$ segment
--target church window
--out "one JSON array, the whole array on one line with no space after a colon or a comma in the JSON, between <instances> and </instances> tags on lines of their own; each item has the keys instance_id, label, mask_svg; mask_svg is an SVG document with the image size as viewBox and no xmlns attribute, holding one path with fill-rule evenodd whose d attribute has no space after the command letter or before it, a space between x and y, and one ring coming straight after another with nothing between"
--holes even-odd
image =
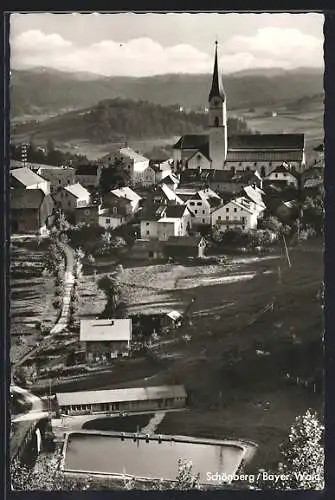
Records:
<instances>
[{"instance_id":1,"label":"church window","mask_svg":"<svg viewBox=\"0 0 335 500\"><path fill-rule=\"evenodd\" d=\"M229 212L229 207L227 207L226 210L226 212Z\"/></svg>"},{"instance_id":2,"label":"church window","mask_svg":"<svg viewBox=\"0 0 335 500\"><path fill-rule=\"evenodd\" d=\"M278 178L278 174L276 172L275 174L275 178Z\"/></svg>"},{"instance_id":3,"label":"church window","mask_svg":"<svg viewBox=\"0 0 335 500\"><path fill-rule=\"evenodd\" d=\"M239 166L242 166L242 162L239 162Z\"/></svg>"},{"instance_id":4,"label":"church window","mask_svg":"<svg viewBox=\"0 0 335 500\"><path fill-rule=\"evenodd\" d=\"M218 221L221 221L221 216L218 216Z\"/></svg>"},{"instance_id":5,"label":"church window","mask_svg":"<svg viewBox=\"0 0 335 500\"><path fill-rule=\"evenodd\" d=\"M203 210L202 213L205 214L205 210Z\"/></svg>"},{"instance_id":6,"label":"church window","mask_svg":"<svg viewBox=\"0 0 335 500\"><path fill-rule=\"evenodd\" d=\"M217 127L219 126L219 118L216 116L214 120L214 126Z\"/></svg>"},{"instance_id":7,"label":"church window","mask_svg":"<svg viewBox=\"0 0 335 500\"><path fill-rule=\"evenodd\" d=\"M254 166L257 166L257 162L254 162Z\"/></svg>"},{"instance_id":8,"label":"church window","mask_svg":"<svg viewBox=\"0 0 335 500\"><path fill-rule=\"evenodd\" d=\"M234 212L236 213L237 212L237 208L234 208Z\"/></svg>"},{"instance_id":9,"label":"church window","mask_svg":"<svg viewBox=\"0 0 335 500\"><path fill-rule=\"evenodd\" d=\"M272 162L269 162L269 166L272 166Z\"/></svg>"},{"instance_id":10,"label":"church window","mask_svg":"<svg viewBox=\"0 0 335 500\"><path fill-rule=\"evenodd\" d=\"M198 212L197 210L194 211L196 215Z\"/></svg>"},{"instance_id":11,"label":"church window","mask_svg":"<svg viewBox=\"0 0 335 500\"><path fill-rule=\"evenodd\" d=\"M250 167L246 167L246 171L249 172L250 171Z\"/></svg>"}]
</instances>

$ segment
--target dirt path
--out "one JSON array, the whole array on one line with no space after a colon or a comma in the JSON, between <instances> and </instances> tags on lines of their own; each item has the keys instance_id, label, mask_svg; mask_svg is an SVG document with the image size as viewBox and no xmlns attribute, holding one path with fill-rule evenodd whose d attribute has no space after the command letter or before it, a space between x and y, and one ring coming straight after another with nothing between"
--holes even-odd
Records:
<instances>
[{"instance_id":1,"label":"dirt path","mask_svg":"<svg viewBox=\"0 0 335 500\"><path fill-rule=\"evenodd\" d=\"M74 281L73 269L74 265L74 250L69 246L63 243L58 242L57 244L65 257L65 263L66 263L64 279L64 290L62 310L60 315L54 327L50 330L50 334L42 341L20 359L13 368L12 377L15 370L33 356L39 351L48 346L49 348L53 336L66 328L69 311L71 292Z\"/></svg>"}]
</instances>

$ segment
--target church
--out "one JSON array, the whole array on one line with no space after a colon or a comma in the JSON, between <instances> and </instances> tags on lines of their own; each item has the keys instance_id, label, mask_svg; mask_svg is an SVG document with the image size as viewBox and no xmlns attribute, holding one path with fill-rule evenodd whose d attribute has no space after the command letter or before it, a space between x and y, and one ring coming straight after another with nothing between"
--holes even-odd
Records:
<instances>
[{"instance_id":1,"label":"church","mask_svg":"<svg viewBox=\"0 0 335 500\"><path fill-rule=\"evenodd\" d=\"M174 165L184 170L196 170L209 173L214 173L218 171L256 171L262 177L267 176L279 166L287 164L290 169L300 171L304 169L305 162L304 145L304 134L245 134L228 137L227 128L227 99L218 65L218 43L215 41L215 56L212 83L208 98L209 106L208 116L209 121L207 134L189 134L182 136L174 146L173 151Z\"/></svg>"}]
</instances>

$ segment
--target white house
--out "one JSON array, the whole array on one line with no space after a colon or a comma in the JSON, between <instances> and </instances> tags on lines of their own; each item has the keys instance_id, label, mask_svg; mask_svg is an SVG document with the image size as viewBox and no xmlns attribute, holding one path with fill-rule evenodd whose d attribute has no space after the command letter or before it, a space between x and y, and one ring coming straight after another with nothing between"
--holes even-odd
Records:
<instances>
[{"instance_id":1,"label":"white house","mask_svg":"<svg viewBox=\"0 0 335 500\"><path fill-rule=\"evenodd\" d=\"M90 203L90 195L89 191L80 184L76 183L71 185L66 186L54 194L54 198L58 206L65 212L73 212L77 208L88 206Z\"/></svg>"},{"instance_id":2,"label":"white house","mask_svg":"<svg viewBox=\"0 0 335 500\"><path fill-rule=\"evenodd\" d=\"M268 181L272 183L281 182L279 183L284 183L288 186L291 186L297 188L298 186L298 181L295 175L291 172L289 167L287 164L283 163L282 164L274 169L270 174L265 177L266 181Z\"/></svg>"},{"instance_id":3,"label":"white house","mask_svg":"<svg viewBox=\"0 0 335 500\"><path fill-rule=\"evenodd\" d=\"M41 166L37 171L38 175L50 182L50 190L52 194L58 189L66 186L75 184L75 169L71 167L47 166Z\"/></svg>"},{"instance_id":4,"label":"white house","mask_svg":"<svg viewBox=\"0 0 335 500\"><path fill-rule=\"evenodd\" d=\"M155 184L159 183L160 182L166 177L172 173L173 158L169 160L161 161L150 161L150 167L154 170L155 174Z\"/></svg>"},{"instance_id":5,"label":"white house","mask_svg":"<svg viewBox=\"0 0 335 500\"><path fill-rule=\"evenodd\" d=\"M10 183L11 187L15 188L28 189L39 189L46 195L50 194L50 182L40 176L27 167L23 167L10 170Z\"/></svg>"},{"instance_id":6,"label":"white house","mask_svg":"<svg viewBox=\"0 0 335 500\"><path fill-rule=\"evenodd\" d=\"M161 241L165 241L172 236L186 236L191 225L192 215L186 205L172 205L170 206L162 206L155 208L147 209L145 213L143 214L140 226L141 235L141 239L157 239Z\"/></svg>"},{"instance_id":7,"label":"white house","mask_svg":"<svg viewBox=\"0 0 335 500\"><path fill-rule=\"evenodd\" d=\"M213 210L212 215L212 226L217 226L222 231L238 228L244 231L247 231L253 229L257 229L258 213L253 206L253 204L245 197L238 197Z\"/></svg>"},{"instance_id":8,"label":"white house","mask_svg":"<svg viewBox=\"0 0 335 500\"><path fill-rule=\"evenodd\" d=\"M112 208L100 208L99 206L98 217L98 222L99 226L103 227L106 229L114 229L126 223L128 218L124 215L118 213Z\"/></svg>"},{"instance_id":9,"label":"white house","mask_svg":"<svg viewBox=\"0 0 335 500\"><path fill-rule=\"evenodd\" d=\"M120 200L127 200L129 203L130 209L132 213L135 213L139 208L141 199L143 199L138 194L129 187L120 187L122 188L115 189L111 191L111 194Z\"/></svg>"},{"instance_id":10,"label":"white house","mask_svg":"<svg viewBox=\"0 0 335 500\"><path fill-rule=\"evenodd\" d=\"M155 172L149 165L149 159L145 157L139 153L128 147L120 149L119 153L119 157L123 160L125 167L129 172L131 183L133 185L150 186L155 184Z\"/></svg>"},{"instance_id":11,"label":"white house","mask_svg":"<svg viewBox=\"0 0 335 500\"><path fill-rule=\"evenodd\" d=\"M86 319L80 321L80 342L85 346L87 362L101 362L110 360L119 356L125 357L129 355L130 349L130 344L132 337L132 319Z\"/></svg>"},{"instance_id":12,"label":"white house","mask_svg":"<svg viewBox=\"0 0 335 500\"><path fill-rule=\"evenodd\" d=\"M263 200L263 195L265 195L264 191L259 188L256 186L247 186L243 188L243 190L244 194L251 204L251 208L257 212L259 218L260 217L262 216L266 208L266 206Z\"/></svg>"},{"instance_id":13,"label":"white house","mask_svg":"<svg viewBox=\"0 0 335 500\"><path fill-rule=\"evenodd\" d=\"M192 225L211 225L211 212L214 207L221 204L221 198L212 190L208 188L201 190L180 188L176 190L176 194L181 198L189 209L193 216L192 221Z\"/></svg>"}]
</instances>

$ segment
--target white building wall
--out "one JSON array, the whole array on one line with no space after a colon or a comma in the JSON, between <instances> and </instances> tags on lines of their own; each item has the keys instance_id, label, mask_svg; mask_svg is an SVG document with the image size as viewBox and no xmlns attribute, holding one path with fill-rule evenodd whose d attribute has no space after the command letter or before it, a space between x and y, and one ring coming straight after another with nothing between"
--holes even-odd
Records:
<instances>
[{"instance_id":1,"label":"white building wall","mask_svg":"<svg viewBox=\"0 0 335 500\"><path fill-rule=\"evenodd\" d=\"M236 206L234 203L231 202L221 207L212 213L212 226L220 226L222 229L222 231L236 227L246 231L257 228L257 222L258 218L256 212L252 214L246 210ZM233 221L237 221L234 226Z\"/></svg>"},{"instance_id":2,"label":"white building wall","mask_svg":"<svg viewBox=\"0 0 335 500\"><path fill-rule=\"evenodd\" d=\"M204 155L200 153L196 153L188 162L188 169L200 169L198 168L205 169L210 169L211 165L211 163Z\"/></svg>"},{"instance_id":3,"label":"white building wall","mask_svg":"<svg viewBox=\"0 0 335 500\"><path fill-rule=\"evenodd\" d=\"M283 181L287 183L287 185L292 185L296 188L298 186L298 182L296 178L289 172L272 172L271 174L267 176L267 180L276 181Z\"/></svg>"},{"instance_id":4,"label":"white building wall","mask_svg":"<svg viewBox=\"0 0 335 500\"><path fill-rule=\"evenodd\" d=\"M269 174L279 166L282 165L283 161L267 161L269 162L263 161L255 162L245 161L241 162L233 161L226 161L225 163L224 170L230 170L234 168L236 172L249 170L252 171L257 171L261 176L265 169L265 176L269 175ZM286 162L298 171L300 171L301 166L301 162Z\"/></svg>"},{"instance_id":5,"label":"white building wall","mask_svg":"<svg viewBox=\"0 0 335 500\"><path fill-rule=\"evenodd\" d=\"M158 222L156 221L141 221L140 226L140 235L141 239L157 239L158 237Z\"/></svg>"},{"instance_id":6,"label":"white building wall","mask_svg":"<svg viewBox=\"0 0 335 500\"><path fill-rule=\"evenodd\" d=\"M196 199L194 200L189 200L185 203L194 216L192 219L192 225L203 224L211 224L210 204L205 200L200 200Z\"/></svg>"},{"instance_id":7,"label":"white building wall","mask_svg":"<svg viewBox=\"0 0 335 500\"><path fill-rule=\"evenodd\" d=\"M125 218L121 217L113 217L111 214L110 216L106 215L99 215L99 217L98 221L100 226L105 228L106 229L114 229L125 223Z\"/></svg>"}]
</instances>

